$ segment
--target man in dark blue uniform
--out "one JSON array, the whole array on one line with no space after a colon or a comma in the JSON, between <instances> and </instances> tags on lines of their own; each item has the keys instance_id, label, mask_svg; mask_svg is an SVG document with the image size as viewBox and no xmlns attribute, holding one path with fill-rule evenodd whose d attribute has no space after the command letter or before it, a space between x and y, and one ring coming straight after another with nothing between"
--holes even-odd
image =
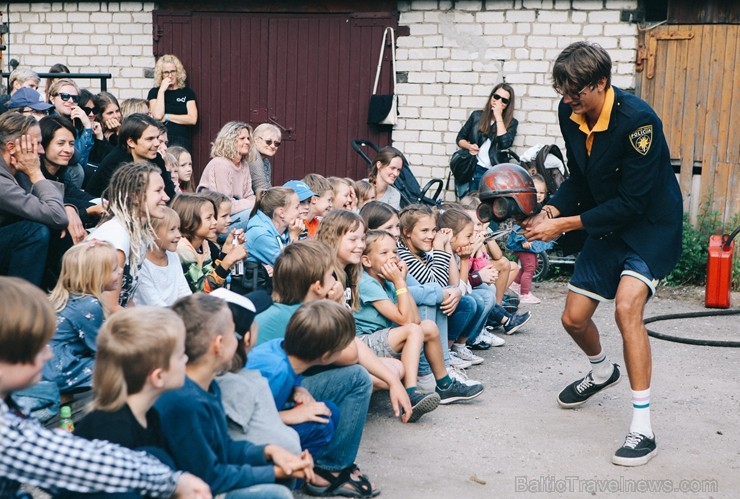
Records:
<instances>
[{"instance_id":1,"label":"man in dark blue uniform","mask_svg":"<svg viewBox=\"0 0 740 499\"><path fill-rule=\"evenodd\" d=\"M598 331L592 317L600 301L615 301L615 320L623 338L624 357L632 393L633 417L624 445L617 450L612 460L616 465L635 466L646 464L657 452L650 419L651 350L643 318L646 301L654 294L656 283L673 269L681 253L682 196L672 168L660 118L643 100L611 86L611 60L604 48L586 41L569 45L558 57L553 67L553 87L563 97L558 108L560 126L566 145L570 176L540 213L524 222L527 240L552 240L567 232L584 229L588 235L575 267L562 317L563 326L590 360L591 373L567 386L557 397L562 408L573 408L583 405L591 396L618 383L621 377L620 367L610 362L602 348Z\"/></svg>"}]
</instances>

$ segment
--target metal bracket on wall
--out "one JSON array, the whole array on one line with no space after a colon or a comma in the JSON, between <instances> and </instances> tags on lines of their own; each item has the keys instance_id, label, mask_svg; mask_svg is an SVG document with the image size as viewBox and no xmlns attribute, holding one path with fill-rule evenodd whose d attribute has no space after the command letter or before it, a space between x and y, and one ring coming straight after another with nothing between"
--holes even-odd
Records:
<instances>
[{"instance_id":1,"label":"metal bracket on wall","mask_svg":"<svg viewBox=\"0 0 740 499\"><path fill-rule=\"evenodd\" d=\"M655 61L657 50L659 40L690 40L695 37L695 33L686 31L678 31L669 33L651 33L647 35L647 47L641 43L638 48L636 66L636 71L640 73L643 69L643 64L645 60L647 61L646 78L651 80L655 75Z\"/></svg>"}]
</instances>

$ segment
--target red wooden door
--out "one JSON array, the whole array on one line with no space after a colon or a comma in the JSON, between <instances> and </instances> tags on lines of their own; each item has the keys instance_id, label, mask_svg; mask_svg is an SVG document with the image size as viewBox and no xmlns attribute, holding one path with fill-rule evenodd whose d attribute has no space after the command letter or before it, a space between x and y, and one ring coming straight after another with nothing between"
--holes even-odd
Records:
<instances>
[{"instance_id":1,"label":"red wooden door","mask_svg":"<svg viewBox=\"0 0 740 499\"><path fill-rule=\"evenodd\" d=\"M272 122L283 130L282 145L273 162L273 183L277 185L312 172L356 178L367 176L367 165L351 150L350 141L355 138L367 138L382 146L390 144L390 129L380 130L366 124L367 109L383 30L388 25L396 26L396 16L389 14L285 14L190 12L154 11L154 56L173 53L181 59L188 73L188 85L195 91L200 113L200 121L194 132L193 153L195 170L199 175L209 158L210 144L223 124L231 120L247 121L254 126L264 122ZM390 66L387 60L381 90L390 91Z\"/></svg>"}]
</instances>

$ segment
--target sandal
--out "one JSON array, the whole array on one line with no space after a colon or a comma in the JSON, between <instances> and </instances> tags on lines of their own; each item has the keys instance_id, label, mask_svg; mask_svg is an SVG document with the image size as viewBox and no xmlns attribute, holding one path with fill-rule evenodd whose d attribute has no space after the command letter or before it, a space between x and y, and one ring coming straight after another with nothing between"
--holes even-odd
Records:
<instances>
[{"instance_id":1,"label":"sandal","mask_svg":"<svg viewBox=\"0 0 740 499\"><path fill-rule=\"evenodd\" d=\"M352 474L359 469L354 464L341 470L337 476L333 475L331 471L316 467L314 469L314 473L330 483L326 486L319 486L306 482L305 486L306 490L309 495L322 497L335 496L362 498L376 497L381 492L380 488L373 488L368 478L362 473L358 479L353 478ZM352 486L346 489L345 485Z\"/></svg>"}]
</instances>

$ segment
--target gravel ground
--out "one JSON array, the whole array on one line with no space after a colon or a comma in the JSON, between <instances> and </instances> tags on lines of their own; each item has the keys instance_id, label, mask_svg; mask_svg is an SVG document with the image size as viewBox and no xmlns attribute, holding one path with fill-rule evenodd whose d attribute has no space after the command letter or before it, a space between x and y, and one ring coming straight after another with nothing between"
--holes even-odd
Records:
<instances>
[{"instance_id":1,"label":"gravel ground","mask_svg":"<svg viewBox=\"0 0 740 499\"><path fill-rule=\"evenodd\" d=\"M631 418L629 386L627 379L577 410L560 410L554 398L565 385L587 373L589 364L558 323L566 292L566 283L548 282L536 285L534 292L544 303L521 307L532 311L533 318L520 334L505 337L507 344L481 353L487 362L468 370L470 377L483 381L487 389L481 397L468 403L438 408L415 424L403 426L393 418L386 394L375 394L357 462L381 486L383 498L592 497L736 497L740 488L740 393L738 381L740 358L739 349L695 346L653 339L652 421L660 453L645 467L627 468L611 465L611 455L622 443ZM656 322L649 327L664 334L740 341L738 316ZM703 288L661 288L647 306L646 317L703 310ZM613 320L613 304L602 304L594 317L601 331L604 348L612 361L623 364L621 338ZM740 305L740 293L734 293L733 302Z\"/></svg>"}]
</instances>

